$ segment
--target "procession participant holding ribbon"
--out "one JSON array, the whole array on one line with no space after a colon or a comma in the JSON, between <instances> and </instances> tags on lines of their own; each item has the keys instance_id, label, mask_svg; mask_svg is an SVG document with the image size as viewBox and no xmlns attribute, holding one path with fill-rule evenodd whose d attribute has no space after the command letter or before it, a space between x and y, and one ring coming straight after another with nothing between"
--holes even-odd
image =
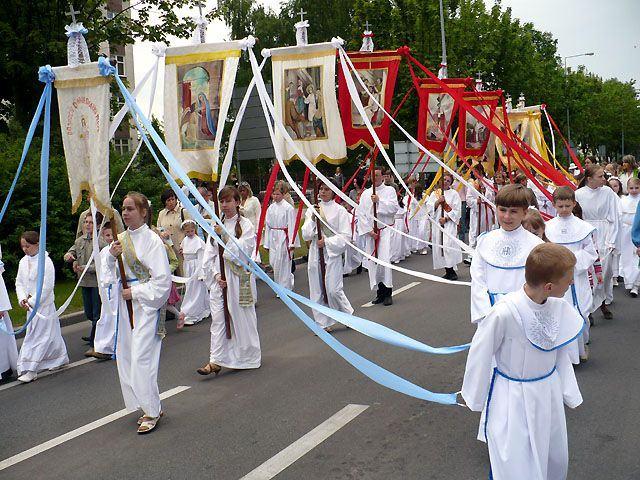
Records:
<instances>
[{"instance_id":1,"label":"procession participant holding ribbon","mask_svg":"<svg viewBox=\"0 0 640 480\"><path fill-rule=\"evenodd\" d=\"M167 300L171 289L171 276L168 258L162 240L147 226L151 216L149 202L146 196L137 192L128 192L123 201L122 217L127 228L111 246L105 264L106 274L115 277L118 273L117 258L122 255L128 288L119 290L117 345L116 350L118 372L126 408L130 411L141 410L143 414L139 419L138 433L142 434L153 431L162 414L157 378L162 340L165 335L164 323L160 321L160 310ZM129 318L126 301L132 301L133 318Z\"/></svg>"},{"instance_id":2,"label":"procession participant holding ribbon","mask_svg":"<svg viewBox=\"0 0 640 480\"><path fill-rule=\"evenodd\" d=\"M604 186L606 182L603 168L597 165L593 165L585 168L585 176L581 183L581 187L575 193L576 200L581 206L584 219L598 230L596 235L598 252L601 259L603 280L594 289L594 308L599 307L605 319L610 319L614 317L608 306L613 300L613 254L617 251L616 247L620 221L619 204L619 199L612 189Z\"/></svg>"},{"instance_id":3,"label":"procession participant holding ribbon","mask_svg":"<svg viewBox=\"0 0 640 480\"><path fill-rule=\"evenodd\" d=\"M394 224L396 214L398 207L396 192L394 188L384 184L384 176L381 168L375 168L374 178L375 196L373 192L373 187L368 188L362 192L359 205L356 210L358 235L364 235L365 241L364 251L383 262L390 263L391 249L390 240L392 231L386 227ZM377 296L371 303L378 304L382 303L386 306L392 305L392 269L381 265L364 257L363 264L369 273L370 287L373 290L377 288Z\"/></svg>"},{"instance_id":4,"label":"procession participant holding ribbon","mask_svg":"<svg viewBox=\"0 0 640 480\"><path fill-rule=\"evenodd\" d=\"M307 211L302 230L303 239L311 242L309 250L308 271L310 294L310 299L315 302L326 305L333 309L352 314L354 310L351 305L343 290L343 271L342 256L346 249L346 240L351 238L350 216L346 209L334 201L334 192L324 184L319 186L319 200L318 211L322 218L331 228L330 230L320 223L320 235L318 235L318 223L310 208ZM313 315L316 323L327 331L331 331L336 321L313 309ZM319 254L324 256L325 274L323 279Z\"/></svg>"},{"instance_id":5,"label":"procession participant holding ribbon","mask_svg":"<svg viewBox=\"0 0 640 480\"><path fill-rule=\"evenodd\" d=\"M572 362L577 363L588 360L589 356L588 342L589 342L589 326L588 316L592 308L593 296L589 280L589 271L598 258L594 236L595 228L590 224L574 216L572 212L576 204L574 191L569 187L563 186L556 189L553 194L553 206L558 215L546 223L545 233L550 242L562 245L572 251L576 258L576 265L574 269L574 281L564 298L576 308L585 321L585 327L577 342L579 361L576 356L572 356Z\"/></svg>"},{"instance_id":6,"label":"procession participant holding ribbon","mask_svg":"<svg viewBox=\"0 0 640 480\"><path fill-rule=\"evenodd\" d=\"M477 439L488 444L491 467L490 478L497 480L532 479L539 480L566 480L568 468L568 444L564 405L574 408L583 403L570 359L570 349L583 328L584 320L572 306L562 299L574 278L575 257L566 247L547 243L535 247L526 259L525 286L509 294L494 306L478 327L469 350L461 395L471 411L483 412Z\"/></svg>"},{"instance_id":7,"label":"procession participant holding ribbon","mask_svg":"<svg viewBox=\"0 0 640 480\"><path fill-rule=\"evenodd\" d=\"M211 337L209 361L196 371L202 375L218 374L223 367L231 369L252 369L259 368L261 364L261 349L257 326L257 321L251 285L251 272L247 271L238 263L238 259L244 259L240 249L250 257L255 248L255 233L252 223L239 213L241 197L237 189L231 186L226 186L220 190L218 196L223 222L227 231L234 235L235 241L229 238L220 226L215 227L216 233L221 236L225 244L224 259L225 279L221 276L219 257L219 244L210 238L205 247L203 270L210 289L210 307L212 319L210 331ZM230 326L231 332L230 339L226 334L222 290L225 286L227 290L227 303L231 319Z\"/></svg>"},{"instance_id":8,"label":"procession participant holding ribbon","mask_svg":"<svg viewBox=\"0 0 640 480\"><path fill-rule=\"evenodd\" d=\"M263 245L269 252L269 262L273 269L275 281L286 289L293 290L294 278L292 271L293 250L300 245L297 233L295 229L295 211L291 204L283 198L288 191L286 183L280 180L276 182L272 196L273 202L268 206L265 222L265 232Z\"/></svg>"},{"instance_id":9,"label":"procession participant holding ribbon","mask_svg":"<svg viewBox=\"0 0 640 480\"><path fill-rule=\"evenodd\" d=\"M620 237L621 241L621 273L624 278L625 287L633 298L637 297L640 286L640 276L639 259L637 250L632 241L631 232L635 214L640 200L640 179L636 177L630 177L627 183L627 189L628 195L621 198L621 223L620 227L621 231Z\"/></svg>"},{"instance_id":10,"label":"procession participant holding ribbon","mask_svg":"<svg viewBox=\"0 0 640 480\"><path fill-rule=\"evenodd\" d=\"M445 173L442 182L444 190L433 191L428 199L427 206L429 213L435 222L438 222L449 236L444 236L441 231L436 233L433 243L433 269L439 269L444 268L446 272L443 278L450 280L457 280L457 265L462 262L462 252L458 248L455 240L457 236L457 228L461 215L461 198L457 191L452 189L453 179L452 175Z\"/></svg>"},{"instance_id":11,"label":"procession participant holding ribbon","mask_svg":"<svg viewBox=\"0 0 640 480\"><path fill-rule=\"evenodd\" d=\"M205 243L196 233L196 224L193 220L189 219L183 222L181 228L185 236L180 245L180 252L184 260L183 266L184 276L189 279L186 283L185 291L180 309L178 320L180 324L190 326L198 323L210 314L207 288L204 282L200 277L202 276L202 268L204 255Z\"/></svg>"},{"instance_id":12,"label":"procession participant holding ribbon","mask_svg":"<svg viewBox=\"0 0 640 480\"><path fill-rule=\"evenodd\" d=\"M61 333L60 324L54 303L55 269L49 255L45 252L44 282L42 288L39 306L36 313L27 327L25 336L17 362L18 381L26 383L36 380L38 371L47 370L53 370L69 363L66 346ZM28 311L27 318L31 315L31 309L34 308L37 295L38 275L38 262L39 234L34 231L25 231L20 238L20 245L25 255L19 263L15 285L17 298L21 307Z\"/></svg>"},{"instance_id":13,"label":"procession participant holding ribbon","mask_svg":"<svg viewBox=\"0 0 640 480\"><path fill-rule=\"evenodd\" d=\"M471 279L471 322L476 323L481 321L501 295L520 289L525 282L524 269L527 256L535 246L544 241L524 228L522 222L526 215L529 204L529 196L526 188L519 184L509 184L499 190L495 199L499 228L485 233L478 238L477 245L470 269Z\"/></svg>"},{"instance_id":14,"label":"procession participant holding ribbon","mask_svg":"<svg viewBox=\"0 0 640 480\"><path fill-rule=\"evenodd\" d=\"M8 335L0 333L0 370L1 380L8 380L17 371L17 363L18 353L15 336L10 334ZM0 322L2 322L7 332L13 332L13 326L9 314L9 312L12 308L2 274L4 271L4 263L1 261L2 255L0 248Z\"/></svg>"}]
</instances>

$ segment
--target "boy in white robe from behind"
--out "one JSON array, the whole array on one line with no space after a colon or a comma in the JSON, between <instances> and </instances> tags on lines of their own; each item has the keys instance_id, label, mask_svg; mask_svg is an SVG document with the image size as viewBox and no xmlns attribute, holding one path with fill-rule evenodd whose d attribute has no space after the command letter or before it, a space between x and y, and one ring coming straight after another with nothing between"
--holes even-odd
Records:
<instances>
[{"instance_id":1,"label":"boy in white robe from behind","mask_svg":"<svg viewBox=\"0 0 640 480\"><path fill-rule=\"evenodd\" d=\"M589 280L589 270L598 258L594 236L595 228L590 224L574 216L572 212L576 204L575 195L572 189L565 185L556 189L553 194L553 206L558 216L548 221L545 226L545 233L549 241L566 247L573 252L576 258L576 265L574 269L574 282L567 291L564 298L576 308L585 321L585 327L582 334L576 343L577 349L577 354L572 355L572 362L577 364L581 361L587 361L589 357L589 326L588 315L592 308L593 296Z\"/></svg>"},{"instance_id":2,"label":"boy in white robe from behind","mask_svg":"<svg viewBox=\"0 0 640 480\"><path fill-rule=\"evenodd\" d=\"M216 224L215 231L223 240L226 246L223 254L224 264L224 279L221 274L219 252L219 245L210 238L206 243L203 267L204 277L207 281L210 289L210 304L211 316L209 361L196 371L202 375L218 374L223 367L231 369L255 369L261 367L261 349L257 326L257 319L251 285L251 274L241 266L238 259L247 264L247 256L251 257L255 248L255 232L252 222L239 214L240 194L235 187L227 186L219 191L219 203L223 222L227 231L234 236L235 240L229 238L220 226ZM226 288L227 307L230 317L230 328L231 338L227 338L222 288Z\"/></svg>"},{"instance_id":3,"label":"boy in white robe from behind","mask_svg":"<svg viewBox=\"0 0 640 480\"><path fill-rule=\"evenodd\" d=\"M181 306L178 320L180 324L190 326L198 323L210 315L209 298L209 294L206 284L201 278L205 246L205 242L196 233L196 224L193 220L189 219L182 223L181 228L185 236L181 242L180 247L180 252L184 257L183 270L184 276L188 278Z\"/></svg>"},{"instance_id":4,"label":"boy in white robe from behind","mask_svg":"<svg viewBox=\"0 0 640 480\"><path fill-rule=\"evenodd\" d=\"M4 271L4 265L1 260L2 257L0 249L0 322L3 323L3 328L7 333L0 332L0 372L2 380L7 380L17 371L17 364L18 352L15 337L13 334L13 326L8 312L12 309L11 305L2 274Z\"/></svg>"},{"instance_id":5,"label":"boy in white robe from behind","mask_svg":"<svg viewBox=\"0 0 640 480\"><path fill-rule=\"evenodd\" d=\"M507 295L500 300L478 326L469 351L461 395L471 411L482 411L478 439L488 444L491 467L490 479L499 480L566 480L568 468L568 445L564 405L574 408L583 403L569 356L572 344L581 333L584 323L576 309L562 298L573 280L573 271L576 261L575 257L566 247L546 242L533 248L526 261L526 283L520 290Z\"/></svg>"},{"instance_id":6,"label":"boy in white robe from behind","mask_svg":"<svg viewBox=\"0 0 640 480\"><path fill-rule=\"evenodd\" d=\"M54 303L55 272L54 265L46 251L45 258L44 276L39 307L26 329L26 333L17 362L18 380L25 383L35 380L39 371L46 370L54 370L69 363L66 346L61 333L60 323ZM27 311L27 319L31 316L37 295L39 251L39 236L37 232L29 231L23 233L20 239L20 243L25 256L20 260L15 285L17 298L21 307Z\"/></svg>"},{"instance_id":7,"label":"boy in white robe from behind","mask_svg":"<svg viewBox=\"0 0 640 480\"><path fill-rule=\"evenodd\" d=\"M293 252L295 248L300 246L298 235L295 229L296 212L292 205L285 199L285 195L288 191L287 184L283 181L276 181L272 195L272 202L268 207L265 219L265 228L263 245L269 252L269 263L273 269L274 281L286 289L293 290L294 284L294 276L292 269Z\"/></svg>"},{"instance_id":8,"label":"boy in white robe from behind","mask_svg":"<svg viewBox=\"0 0 640 480\"><path fill-rule=\"evenodd\" d=\"M308 266L308 273L310 292L310 299L315 302L326 305L333 309L352 314L353 309L343 290L343 274L342 255L345 251L347 245L346 240L350 238L351 234L350 228L351 218L345 208L335 202L333 191L325 185L320 185L319 190L319 212L321 216L337 234L334 233L321 223L321 239L318 241L317 220L311 209L307 210L302 230L303 239L310 242ZM316 323L326 330L331 331L336 321L313 309L313 315ZM324 302L320 264L319 249L321 247L325 263L325 276L324 280L327 302Z\"/></svg>"}]
</instances>

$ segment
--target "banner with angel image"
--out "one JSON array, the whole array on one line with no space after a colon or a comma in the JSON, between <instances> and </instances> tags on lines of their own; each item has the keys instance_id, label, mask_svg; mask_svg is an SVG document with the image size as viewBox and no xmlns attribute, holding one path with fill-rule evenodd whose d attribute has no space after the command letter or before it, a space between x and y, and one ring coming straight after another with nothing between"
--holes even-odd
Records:
<instances>
[{"instance_id":1,"label":"banner with angel image","mask_svg":"<svg viewBox=\"0 0 640 480\"><path fill-rule=\"evenodd\" d=\"M390 111L401 57L396 51L378 51L376 52L349 52L348 55L365 87L356 79L353 70L351 73L366 114L382 144L388 148L391 120L384 114L373 99L374 98L383 106L385 110ZM338 68L338 88L340 112L347 148L354 149L362 144L370 149L374 146L372 137L354 103L349 93L342 68Z\"/></svg>"},{"instance_id":2,"label":"banner with angel image","mask_svg":"<svg viewBox=\"0 0 640 480\"><path fill-rule=\"evenodd\" d=\"M419 79L418 94L420 100L418 124L418 141L429 150L436 153L441 153L445 150L458 107L451 95L445 93L437 83L430 79ZM442 79L450 88L462 91L472 84L472 78Z\"/></svg>"},{"instance_id":3,"label":"banner with angel image","mask_svg":"<svg viewBox=\"0 0 640 480\"><path fill-rule=\"evenodd\" d=\"M166 50L164 113L166 144L191 178L198 178L204 180L217 180L219 154L223 131L231 99L240 53L240 42L233 41L209 44L202 44L170 48Z\"/></svg>"},{"instance_id":4,"label":"banner with angel image","mask_svg":"<svg viewBox=\"0 0 640 480\"><path fill-rule=\"evenodd\" d=\"M315 163L323 159L331 163L342 163L346 156L346 147L335 94L335 60L336 48L329 43L322 43L303 46L277 48L271 50L273 78L274 103L276 114L283 123L288 134L311 161ZM298 157L276 129L276 148L282 153L284 161L290 161Z\"/></svg>"}]
</instances>

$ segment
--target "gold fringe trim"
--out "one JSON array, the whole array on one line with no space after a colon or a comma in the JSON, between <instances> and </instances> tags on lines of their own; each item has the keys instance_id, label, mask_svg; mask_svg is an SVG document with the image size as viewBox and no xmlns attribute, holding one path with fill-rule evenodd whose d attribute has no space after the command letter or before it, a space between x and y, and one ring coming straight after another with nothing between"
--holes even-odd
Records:
<instances>
[{"instance_id":1,"label":"gold fringe trim","mask_svg":"<svg viewBox=\"0 0 640 480\"><path fill-rule=\"evenodd\" d=\"M310 53L290 54L279 55L275 54L272 55L272 61L282 61L299 60L312 59L327 56L335 56L337 50L333 49L328 50L324 50ZM305 66L306 67L298 67L301 68L309 68Z\"/></svg>"},{"instance_id":2,"label":"gold fringe trim","mask_svg":"<svg viewBox=\"0 0 640 480\"><path fill-rule=\"evenodd\" d=\"M371 145L366 141L367 140L361 139L355 143L351 145L346 145L348 149L353 150L359 147L359 146L363 146L370 150L372 150L376 147ZM384 144L385 143L382 144L385 149L389 149L389 144Z\"/></svg>"},{"instance_id":3,"label":"gold fringe trim","mask_svg":"<svg viewBox=\"0 0 640 480\"><path fill-rule=\"evenodd\" d=\"M335 165L340 165L344 163L347 159L347 157L339 158L331 158L323 154L321 154L311 161L315 165L323 160L330 164ZM295 160L301 160L297 155L295 155L284 162L288 165Z\"/></svg>"},{"instance_id":4,"label":"gold fringe trim","mask_svg":"<svg viewBox=\"0 0 640 480\"><path fill-rule=\"evenodd\" d=\"M196 53L172 56L165 57L165 65L183 65L206 62L217 60L222 60L234 57L240 57L240 50L224 50L226 51L221 51L201 53Z\"/></svg>"}]
</instances>

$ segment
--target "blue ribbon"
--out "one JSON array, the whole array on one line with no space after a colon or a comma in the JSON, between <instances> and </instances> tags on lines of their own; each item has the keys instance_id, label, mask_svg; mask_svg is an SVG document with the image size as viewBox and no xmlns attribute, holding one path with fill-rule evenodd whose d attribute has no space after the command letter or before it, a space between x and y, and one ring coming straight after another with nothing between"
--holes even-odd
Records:
<instances>
[{"instance_id":1,"label":"blue ribbon","mask_svg":"<svg viewBox=\"0 0 640 480\"><path fill-rule=\"evenodd\" d=\"M415 398L438 403L451 405L456 404L456 393L434 393L410 382L388 371L351 350L339 342L322 328L293 302L289 296L294 294L273 281L243 250L239 249L249 266L229 250L230 254L240 263L242 267L252 271L276 292L291 311L310 329L331 348L349 363L366 376L377 383L391 389ZM120 79L116 74L115 79L131 111L134 120L142 138L171 187L190 214L202 227L210 235L220 244L226 248L224 243L211 226L191 203L159 159L139 121L141 122L168 163L215 222L222 227L232 240L237 243L234 236L230 234L215 213L197 190L188 177L136 103ZM321 308L321 305L315 304L312 308Z\"/></svg>"},{"instance_id":2,"label":"blue ribbon","mask_svg":"<svg viewBox=\"0 0 640 480\"><path fill-rule=\"evenodd\" d=\"M43 94L45 99L44 114L43 136L40 159L40 188L41 208L37 278L37 286L35 302L26 322L22 327L13 332L8 332L4 323L0 321L0 332L11 335L17 335L24 332L37 313L40 305L43 285L46 260L47 211L48 203L48 182L50 139L50 115L52 91L52 83L55 77L49 65L39 68L39 80L45 82L45 88Z\"/></svg>"}]
</instances>

